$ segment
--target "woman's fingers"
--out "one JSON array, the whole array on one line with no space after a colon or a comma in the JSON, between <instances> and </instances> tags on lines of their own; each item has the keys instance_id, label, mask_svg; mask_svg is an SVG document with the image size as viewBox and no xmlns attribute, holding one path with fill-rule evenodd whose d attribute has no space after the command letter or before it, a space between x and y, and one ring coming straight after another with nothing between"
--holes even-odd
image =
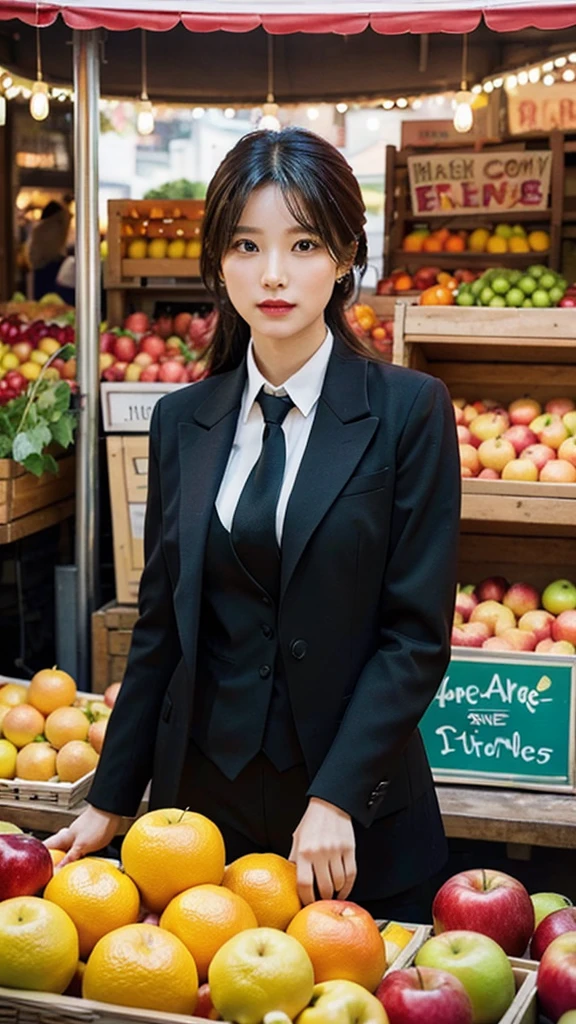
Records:
<instances>
[{"instance_id":1,"label":"woman's fingers","mask_svg":"<svg viewBox=\"0 0 576 1024\"><path fill-rule=\"evenodd\" d=\"M49 849L56 849L64 851L68 851L72 846L74 841L74 837L70 828L67 826L45 840L44 841L44 845Z\"/></svg>"},{"instance_id":2,"label":"woman's fingers","mask_svg":"<svg viewBox=\"0 0 576 1024\"><path fill-rule=\"evenodd\" d=\"M81 858L87 852L84 846L77 840L76 840L71 847L65 856L59 863L57 866L57 870Z\"/></svg>"},{"instance_id":3,"label":"woman's fingers","mask_svg":"<svg viewBox=\"0 0 576 1024\"><path fill-rule=\"evenodd\" d=\"M357 874L357 869L354 849L349 849L344 852L342 859L345 881L344 885L337 891L338 898L343 900L347 899L351 892L355 882Z\"/></svg>"},{"instance_id":4,"label":"woman's fingers","mask_svg":"<svg viewBox=\"0 0 576 1024\"><path fill-rule=\"evenodd\" d=\"M296 860L297 874L297 884L298 894L304 906L315 901L314 884L314 873L312 861L298 853Z\"/></svg>"},{"instance_id":5,"label":"woman's fingers","mask_svg":"<svg viewBox=\"0 0 576 1024\"><path fill-rule=\"evenodd\" d=\"M326 900L332 899L334 892L334 885L331 870L330 858L324 853L321 852L315 857L313 865L317 888L320 898Z\"/></svg>"}]
</instances>

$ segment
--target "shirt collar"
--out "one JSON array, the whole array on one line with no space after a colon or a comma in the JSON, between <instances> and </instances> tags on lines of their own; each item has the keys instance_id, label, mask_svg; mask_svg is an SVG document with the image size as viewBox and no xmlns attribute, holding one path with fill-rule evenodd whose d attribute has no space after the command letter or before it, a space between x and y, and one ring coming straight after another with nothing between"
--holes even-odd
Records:
<instances>
[{"instance_id":1,"label":"shirt collar","mask_svg":"<svg viewBox=\"0 0 576 1024\"><path fill-rule=\"evenodd\" d=\"M256 398L263 386L269 394L288 395L303 416L307 417L320 397L329 360L333 346L333 335L328 328L325 340L311 358L295 373L280 386L272 386L258 369L253 352L253 339L250 340L247 352L247 382L244 394L241 416L242 422L246 423Z\"/></svg>"}]
</instances>

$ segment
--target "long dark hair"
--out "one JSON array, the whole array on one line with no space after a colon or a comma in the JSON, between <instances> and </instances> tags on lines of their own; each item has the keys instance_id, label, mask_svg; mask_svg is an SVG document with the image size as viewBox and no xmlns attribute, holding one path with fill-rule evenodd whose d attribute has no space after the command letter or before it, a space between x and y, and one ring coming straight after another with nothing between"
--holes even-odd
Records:
<instances>
[{"instance_id":1,"label":"long dark hair","mask_svg":"<svg viewBox=\"0 0 576 1024\"><path fill-rule=\"evenodd\" d=\"M237 312L228 299L221 277L222 261L232 242L234 232L248 199L254 190L269 184L279 187L290 213L302 227L322 239L335 262L340 265L353 265L363 274L366 268L367 242L365 231L365 208L358 183L349 165L337 149L319 136L304 129L292 127L279 132L257 131L242 137L220 164L208 187L202 233L201 273L205 285L214 297L219 314L218 326L208 354L212 374L236 368L244 357L250 337L250 326ZM343 339L352 350L366 357L369 353L347 323L344 312L357 289L354 274L351 270L335 287L324 314L328 327Z\"/></svg>"}]
</instances>

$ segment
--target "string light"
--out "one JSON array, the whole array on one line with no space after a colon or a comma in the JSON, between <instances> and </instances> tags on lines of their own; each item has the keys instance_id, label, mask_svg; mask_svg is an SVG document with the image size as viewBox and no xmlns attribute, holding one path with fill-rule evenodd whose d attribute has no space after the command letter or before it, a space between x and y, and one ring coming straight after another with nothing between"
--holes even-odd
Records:
<instances>
[{"instance_id":1,"label":"string light","mask_svg":"<svg viewBox=\"0 0 576 1024\"><path fill-rule=\"evenodd\" d=\"M309 107L307 110L307 116L309 120L314 121L318 120L320 113L317 107Z\"/></svg>"},{"instance_id":2,"label":"string light","mask_svg":"<svg viewBox=\"0 0 576 1024\"><path fill-rule=\"evenodd\" d=\"M536 84L539 82L541 74L539 67L532 67L528 72L528 79L531 84Z\"/></svg>"},{"instance_id":3,"label":"string light","mask_svg":"<svg viewBox=\"0 0 576 1024\"><path fill-rule=\"evenodd\" d=\"M346 103L340 103L336 104L336 111L341 114L345 114L348 109L348 104Z\"/></svg>"},{"instance_id":4,"label":"string light","mask_svg":"<svg viewBox=\"0 0 576 1024\"><path fill-rule=\"evenodd\" d=\"M147 92L147 63L146 40L145 30L141 29L141 90L140 101L137 107L137 111L136 126L138 134L142 136L147 136L153 134L155 125L153 108Z\"/></svg>"},{"instance_id":5,"label":"string light","mask_svg":"<svg viewBox=\"0 0 576 1024\"><path fill-rule=\"evenodd\" d=\"M517 84L521 86L528 84L529 80L528 71L522 71L518 73L517 80Z\"/></svg>"},{"instance_id":6,"label":"string light","mask_svg":"<svg viewBox=\"0 0 576 1024\"><path fill-rule=\"evenodd\" d=\"M224 113L225 118L230 119L234 119L236 115L236 110L232 107L229 107L225 108Z\"/></svg>"},{"instance_id":7,"label":"string light","mask_svg":"<svg viewBox=\"0 0 576 1024\"><path fill-rule=\"evenodd\" d=\"M40 32L39 26L37 23L36 31L37 79L32 86L29 110L33 119L37 121L43 121L48 117L50 108L47 84L43 81L41 55Z\"/></svg>"},{"instance_id":8,"label":"string light","mask_svg":"<svg viewBox=\"0 0 576 1024\"><path fill-rule=\"evenodd\" d=\"M576 63L576 52L569 54L568 59L569 62L572 63Z\"/></svg>"},{"instance_id":9,"label":"string light","mask_svg":"<svg viewBox=\"0 0 576 1024\"><path fill-rule=\"evenodd\" d=\"M471 91L473 95L477 95L481 94L482 90L482 86L483 85L477 84L472 87Z\"/></svg>"},{"instance_id":10,"label":"string light","mask_svg":"<svg viewBox=\"0 0 576 1024\"><path fill-rule=\"evenodd\" d=\"M547 74L543 77L542 81L545 86L551 86L555 84L555 78L553 74Z\"/></svg>"},{"instance_id":11,"label":"string light","mask_svg":"<svg viewBox=\"0 0 576 1024\"><path fill-rule=\"evenodd\" d=\"M493 80L494 89L498 89L503 87L504 81L503 77L498 77Z\"/></svg>"},{"instance_id":12,"label":"string light","mask_svg":"<svg viewBox=\"0 0 576 1024\"><path fill-rule=\"evenodd\" d=\"M396 100L396 106L401 109L405 109L408 105L408 101L405 97L401 97Z\"/></svg>"},{"instance_id":13,"label":"string light","mask_svg":"<svg viewBox=\"0 0 576 1024\"><path fill-rule=\"evenodd\" d=\"M555 59L554 63L557 68L564 68L567 62L567 59L564 55Z\"/></svg>"},{"instance_id":14,"label":"string light","mask_svg":"<svg viewBox=\"0 0 576 1024\"><path fill-rule=\"evenodd\" d=\"M554 67L554 62L552 61L548 61L542 64L542 71L546 73L549 72L553 71Z\"/></svg>"},{"instance_id":15,"label":"string light","mask_svg":"<svg viewBox=\"0 0 576 1024\"><path fill-rule=\"evenodd\" d=\"M193 119L198 120L204 116L205 110L203 107L194 107L192 111L192 115Z\"/></svg>"},{"instance_id":16,"label":"string light","mask_svg":"<svg viewBox=\"0 0 576 1024\"><path fill-rule=\"evenodd\" d=\"M6 89L10 88L13 84L13 79L8 75L6 75L3 80L2 83L3 87Z\"/></svg>"},{"instance_id":17,"label":"string light","mask_svg":"<svg viewBox=\"0 0 576 1024\"><path fill-rule=\"evenodd\" d=\"M576 72L572 69L568 68L562 72L562 79L566 82L573 82L576 78Z\"/></svg>"},{"instance_id":18,"label":"string light","mask_svg":"<svg viewBox=\"0 0 576 1024\"><path fill-rule=\"evenodd\" d=\"M518 84L518 77L514 74L509 74L506 79L506 89L511 90L515 89Z\"/></svg>"},{"instance_id":19,"label":"string light","mask_svg":"<svg viewBox=\"0 0 576 1024\"><path fill-rule=\"evenodd\" d=\"M393 100L384 100L382 104L384 110L391 110L394 108L395 104Z\"/></svg>"},{"instance_id":20,"label":"string light","mask_svg":"<svg viewBox=\"0 0 576 1024\"><path fill-rule=\"evenodd\" d=\"M485 93L489 94L493 92L494 90L494 84L492 81L488 81L484 84L483 88Z\"/></svg>"},{"instance_id":21,"label":"string light","mask_svg":"<svg viewBox=\"0 0 576 1024\"><path fill-rule=\"evenodd\" d=\"M422 106L422 100L417 98L412 101L412 109L417 110L421 108Z\"/></svg>"}]
</instances>

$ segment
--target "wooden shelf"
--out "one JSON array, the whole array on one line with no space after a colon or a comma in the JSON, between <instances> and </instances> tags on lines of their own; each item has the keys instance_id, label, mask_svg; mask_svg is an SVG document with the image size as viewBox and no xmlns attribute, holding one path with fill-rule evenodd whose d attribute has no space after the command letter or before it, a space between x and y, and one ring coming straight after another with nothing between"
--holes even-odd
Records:
<instances>
[{"instance_id":1,"label":"wooden shelf","mask_svg":"<svg viewBox=\"0 0 576 1024\"><path fill-rule=\"evenodd\" d=\"M477 227L482 227L484 222L488 224L495 223L525 223L536 222L540 223L550 221L551 215L551 210L529 212L524 211L496 213L480 212L476 214L458 214L452 215L448 213L432 217L421 214L406 213L403 220L407 223L423 223L441 226L448 222L455 227L461 228L471 224L471 230Z\"/></svg>"},{"instance_id":2,"label":"wooden shelf","mask_svg":"<svg viewBox=\"0 0 576 1024\"><path fill-rule=\"evenodd\" d=\"M122 277L142 277L151 278L155 277L176 278L200 278L200 263L198 259L189 259L185 258L177 259L166 258L158 259L149 258L139 259L123 258L121 262L121 269Z\"/></svg>"},{"instance_id":3,"label":"wooden shelf","mask_svg":"<svg viewBox=\"0 0 576 1024\"><path fill-rule=\"evenodd\" d=\"M576 528L576 484L558 484L512 482L493 480L464 479L462 483L462 520L497 524L514 523L519 528L534 525Z\"/></svg>"},{"instance_id":4,"label":"wooden shelf","mask_svg":"<svg viewBox=\"0 0 576 1024\"><path fill-rule=\"evenodd\" d=\"M572 849L576 848L576 798L571 795L560 795L543 792L509 790L498 787L491 788L456 786L440 784L436 788L447 837Z\"/></svg>"},{"instance_id":5,"label":"wooden shelf","mask_svg":"<svg viewBox=\"0 0 576 1024\"><path fill-rule=\"evenodd\" d=\"M408 252L402 249L398 249L393 252L393 257L396 262L401 261L408 266L437 266L447 268L462 266L480 269L493 267L522 268L546 261L549 256L549 251L537 253L533 252L525 253L481 253L469 251L455 252Z\"/></svg>"}]
</instances>

